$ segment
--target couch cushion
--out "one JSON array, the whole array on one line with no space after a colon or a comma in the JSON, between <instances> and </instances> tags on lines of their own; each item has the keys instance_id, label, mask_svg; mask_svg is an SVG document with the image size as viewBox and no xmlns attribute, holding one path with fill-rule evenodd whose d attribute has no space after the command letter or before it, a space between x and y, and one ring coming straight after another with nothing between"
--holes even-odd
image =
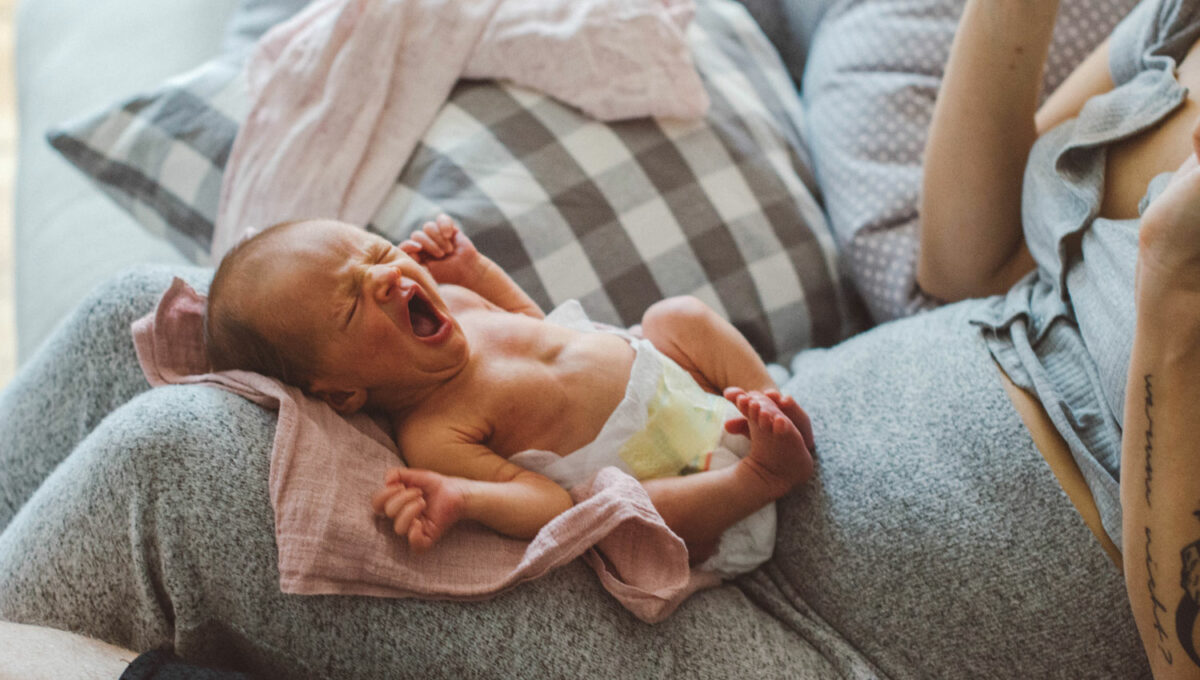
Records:
<instances>
[{"instance_id":1,"label":"couch cushion","mask_svg":"<svg viewBox=\"0 0 1200 680\"><path fill-rule=\"evenodd\" d=\"M19 115L18 167L15 181L14 240L17 327L19 359L26 360L53 328L92 288L121 269L139 262L184 262L178 251L161 239L155 239L105 197L45 142L45 130L54 124L161 82L164 77L195 67L219 51L227 21L236 4L235 0L126 0L116 3L99 3L88 0L43 0L18 3L15 19L17 37L15 60Z\"/></svg>"},{"instance_id":2,"label":"couch cushion","mask_svg":"<svg viewBox=\"0 0 1200 680\"><path fill-rule=\"evenodd\" d=\"M506 269L544 308L578 297L595 319L623 325L636 323L647 306L667 295L695 294L732 320L766 358L781 358L811 344L831 344L861 327L861 319L838 272L833 242L812 189L799 100L777 55L743 7L727 0L704 0L688 33L698 69L713 104L703 121L636 120L610 124L596 122L550 98L522 88L490 82L460 82L368 227L396 241L439 210L453 215L482 250ZM240 60L216 59L157 88L58 129L49 136L53 145L152 231L168 239L195 262L205 262L217 207L223 168L248 102Z\"/></svg>"}]
</instances>

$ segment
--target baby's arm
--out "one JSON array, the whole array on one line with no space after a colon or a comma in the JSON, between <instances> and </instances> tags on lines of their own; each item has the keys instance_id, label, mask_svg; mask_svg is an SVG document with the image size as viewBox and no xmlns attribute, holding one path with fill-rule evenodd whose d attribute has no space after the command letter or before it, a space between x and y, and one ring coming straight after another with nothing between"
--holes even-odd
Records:
<instances>
[{"instance_id":1,"label":"baby's arm","mask_svg":"<svg viewBox=\"0 0 1200 680\"><path fill-rule=\"evenodd\" d=\"M466 287L504 310L544 319L544 314L538 306L499 265L479 252L448 215L440 214L435 221L426 223L399 246L403 251L428 268L436 281Z\"/></svg>"},{"instance_id":2,"label":"baby's arm","mask_svg":"<svg viewBox=\"0 0 1200 680\"><path fill-rule=\"evenodd\" d=\"M428 549L452 526L460 520L474 520L510 537L531 539L544 525L574 504L568 492L550 479L509 462L481 444L445 439L447 428L403 427L398 438L410 468L390 468L385 477L385 486L372 497L372 506L376 513L389 517L397 534L405 536L414 550L420 552Z\"/></svg>"}]
</instances>

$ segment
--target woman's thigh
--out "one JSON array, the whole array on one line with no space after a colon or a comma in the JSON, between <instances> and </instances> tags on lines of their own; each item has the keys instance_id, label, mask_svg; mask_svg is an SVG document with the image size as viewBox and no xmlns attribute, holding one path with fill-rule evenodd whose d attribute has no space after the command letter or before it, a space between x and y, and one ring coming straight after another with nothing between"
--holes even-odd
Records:
<instances>
[{"instance_id":1,"label":"woman's thigh","mask_svg":"<svg viewBox=\"0 0 1200 680\"><path fill-rule=\"evenodd\" d=\"M151 311L176 274L193 284L206 286L211 271L198 268L172 269L148 266L128 270L94 290L59 326L26 363L0 395L0 509L0 531L44 479L109 412L149 387L138 366L130 330L131 322Z\"/></svg>"},{"instance_id":2,"label":"woman's thigh","mask_svg":"<svg viewBox=\"0 0 1200 680\"><path fill-rule=\"evenodd\" d=\"M815 480L779 503L779 537L775 557L766 568L891 678L1025 677L1121 678L1149 677L1120 576L1061 489L1004 392L996 369L976 331L966 320L969 302L885 326L833 349L800 355L794 377L785 387L811 415L817 444Z\"/></svg>"},{"instance_id":3,"label":"woman's thigh","mask_svg":"<svg viewBox=\"0 0 1200 680\"><path fill-rule=\"evenodd\" d=\"M268 483L274 416L237 397L209 387L158 388L140 395L108 417L46 481L0 537L0 618L67 628L140 650L169 643L186 658L221 662L273 677L771 677L823 678L837 675L821 653L730 585L696 595L666 622L652 626L638 622L603 591L593 573L579 561L482 603L360 597L287 595L280 591Z\"/></svg>"}]
</instances>

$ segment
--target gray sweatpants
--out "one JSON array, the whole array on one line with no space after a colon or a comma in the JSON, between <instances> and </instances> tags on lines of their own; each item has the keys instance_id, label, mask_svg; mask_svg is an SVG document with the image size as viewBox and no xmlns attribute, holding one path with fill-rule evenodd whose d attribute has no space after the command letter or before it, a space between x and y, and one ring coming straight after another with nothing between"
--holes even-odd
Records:
<instances>
[{"instance_id":1,"label":"gray sweatpants","mask_svg":"<svg viewBox=\"0 0 1200 680\"><path fill-rule=\"evenodd\" d=\"M139 649L169 644L187 658L215 660L273 677L397 677L1080 678L1149 677L1118 574L1058 486L1009 403L961 305L885 326L833 349L802 354L786 387L813 416L819 459L815 480L779 502L779 535L775 558L751 575L694 596L668 620L655 626L638 623L602 590L590 570L577 562L483 603L281 594L266 481L275 416L223 391L195 386L148 390L135 361L127 324L151 308L171 274L151 268L126 275L99 290L70 317L0 398L0 618L67 628ZM192 269L185 278L202 285L209 273Z\"/></svg>"}]
</instances>

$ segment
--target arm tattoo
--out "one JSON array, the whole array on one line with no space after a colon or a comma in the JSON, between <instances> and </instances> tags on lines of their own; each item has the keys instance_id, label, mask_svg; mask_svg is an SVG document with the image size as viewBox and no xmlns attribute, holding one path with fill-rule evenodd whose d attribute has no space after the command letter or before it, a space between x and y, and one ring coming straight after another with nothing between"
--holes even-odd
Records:
<instances>
[{"instance_id":1,"label":"arm tattoo","mask_svg":"<svg viewBox=\"0 0 1200 680\"><path fill-rule=\"evenodd\" d=\"M1155 564L1151 551L1152 532L1150 526L1144 528L1146 541L1145 546L1145 565L1147 576L1147 589L1150 597L1154 626L1159 650L1167 664L1173 664L1172 652L1163 644L1169 639L1169 635L1162 623L1160 615L1167 612L1167 608L1158 597L1156 593ZM1145 398L1144 413L1146 421L1144 455L1145 453L1145 484L1144 491L1147 508L1151 507L1151 482L1153 474L1152 464L1153 442L1153 420L1151 411L1153 406L1152 375L1147 373L1144 377Z\"/></svg>"},{"instance_id":2,"label":"arm tattoo","mask_svg":"<svg viewBox=\"0 0 1200 680\"><path fill-rule=\"evenodd\" d=\"M1154 570L1155 562L1151 555L1151 529L1147 526L1145 530L1146 543L1145 548L1145 564L1147 572L1147 588L1149 593L1154 623L1154 628L1157 638L1159 650L1167 664L1173 664L1173 655L1163 644L1169 639L1169 635L1162 623L1159 613L1167 613L1167 608L1157 596L1156 591L1156 580L1154 576Z\"/></svg>"},{"instance_id":3,"label":"arm tattoo","mask_svg":"<svg viewBox=\"0 0 1200 680\"><path fill-rule=\"evenodd\" d=\"M1151 507L1151 483L1153 476L1152 460L1153 448L1153 421L1151 411L1153 404L1153 399L1151 379L1151 374L1145 374L1144 379L1145 396L1144 413L1146 421L1144 454L1145 458L1144 466L1145 470L1144 489L1144 494L1147 507Z\"/></svg>"},{"instance_id":4,"label":"arm tattoo","mask_svg":"<svg viewBox=\"0 0 1200 680\"><path fill-rule=\"evenodd\" d=\"M1181 645L1193 663L1200 667L1200 655L1197 651L1195 642L1196 624L1200 616L1200 540L1185 547L1181 552L1181 585L1185 593L1176 611L1176 629ZM1193 514L1200 520L1200 510Z\"/></svg>"}]
</instances>

